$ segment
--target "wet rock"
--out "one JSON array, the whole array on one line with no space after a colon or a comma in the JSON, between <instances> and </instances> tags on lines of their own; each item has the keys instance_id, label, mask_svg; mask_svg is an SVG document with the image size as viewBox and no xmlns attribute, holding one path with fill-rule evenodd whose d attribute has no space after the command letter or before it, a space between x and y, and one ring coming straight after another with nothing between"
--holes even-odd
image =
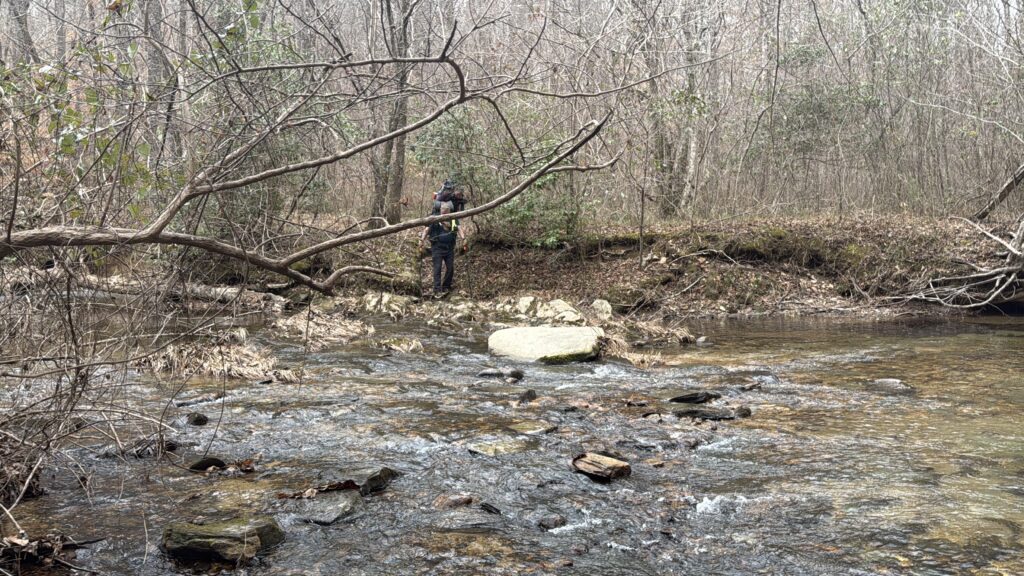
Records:
<instances>
[{"instance_id":1,"label":"wet rock","mask_svg":"<svg viewBox=\"0 0 1024 576\"><path fill-rule=\"evenodd\" d=\"M519 405L527 404L537 399L538 396L535 390L529 389L520 394L517 401Z\"/></svg>"},{"instance_id":2,"label":"wet rock","mask_svg":"<svg viewBox=\"0 0 1024 576\"><path fill-rule=\"evenodd\" d=\"M491 514L500 515L502 514L500 510L496 507L488 503L481 503L480 508L486 512Z\"/></svg>"},{"instance_id":3,"label":"wet rock","mask_svg":"<svg viewBox=\"0 0 1024 576\"><path fill-rule=\"evenodd\" d=\"M488 340L488 347L492 354L530 361L538 361L548 364L560 364L594 359L599 355L604 332L601 328L585 327L548 327L519 327L500 330L492 334Z\"/></svg>"},{"instance_id":4,"label":"wet rock","mask_svg":"<svg viewBox=\"0 0 1024 576\"><path fill-rule=\"evenodd\" d=\"M509 428L522 434L531 435L536 435L550 433L557 429L557 426L541 420L524 420L510 425Z\"/></svg>"},{"instance_id":5,"label":"wet rock","mask_svg":"<svg viewBox=\"0 0 1024 576\"><path fill-rule=\"evenodd\" d=\"M270 517L252 517L200 525L186 522L172 523L165 528L163 535L163 548L172 559L185 562L218 562L243 563L253 558L259 553L284 541L285 534L278 524Z\"/></svg>"},{"instance_id":6,"label":"wet rock","mask_svg":"<svg viewBox=\"0 0 1024 576\"><path fill-rule=\"evenodd\" d=\"M221 459L213 457L206 457L195 462L189 466L189 470L193 471L202 472L207 471L212 468L215 469L223 469L227 467L226 463Z\"/></svg>"},{"instance_id":7,"label":"wet rock","mask_svg":"<svg viewBox=\"0 0 1024 576\"><path fill-rule=\"evenodd\" d=\"M601 299L595 299L590 306L597 318L603 321L611 319L613 312L612 305L607 300Z\"/></svg>"},{"instance_id":8,"label":"wet rock","mask_svg":"<svg viewBox=\"0 0 1024 576\"><path fill-rule=\"evenodd\" d=\"M613 479L625 477L631 474L631 468L627 462L598 453L588 452L575 457L572 462L573 467L579 472L584 474L594 480L602 483L609 482Z\"/></svg>"},{"instance_id":9,"label":"wet rock","mask_svg":"<svg viewBox=\"0 0 1024 576\"><path fill-rule=\"evenodd\" d=\"M395 337L385 339L378 342L378 345L387 350L405 354L422 353L424 349L422 342L414 338Z\"/></svg>"},{"instance_id":10,"label":"wet rock","mask_svg":"<svg viewBox=\"0 0 1024 576\"><path fill-rule=\"evenodd\" d=\"M674 411L672 412L678 418L689 418L713 421L728 420L732 420L736 418L736 414L732 410L724 408L702 407L693 407Z\"/></svg>"},{"instance_id":11,"label":"wet rock","mask_svg":"<svg viewBox=\"0 0 1024 576\"><path fill-rule=\"evenodd\" d=\"M614 446L630 450L651 452L652 451L664 451L676 449L679 443L670 439L660 440L638 437L640 438L632 438L617 440Z\"/></svg>"},{"instance_id":12,"label":"wet rock","mask_svg":"<svg viewBox=\"0 0 1024 576\"><path fill-rule=\"evenodd\" d=\"M354 491L336 491L316 495L313 499L295 499L289 500L289 509L297 515L302 521L325 526L330 525L353 515L361 509L363 502L360 494Z\"/></svg>"},{"instance_id":13,"label":"wet rock","mask_svg":"<svg viewBox=\"0 0 1024 576\"><path fill-rule=\"evenodd\" d=\"M209 418L205 415L201 413L197 412L192 412L187 415L186 419L188 424L194 426L204 426L209 422Z\"/></svg>"},{"instance_id":14,"label":"wet rock","mask_svg":"<svg viewBox=\"0 0 1024 576\"><path fill-rule=\"evenodd\" d=\"M211 393L205 394L175 402L175 407L186 407L215 401L224 397L223 392L217 392L215 393Z\"/></svg>"},{"instance_id":15,"label":"wet rock","mask_svg":"<svg viewBox=\"0 0 1024 576\"><path fill-rule=\"evenodd\" d=\"M883 378L871 381L867 385L868 389L879 392L893 394L913 394L915 391L914 387L896 378Z\"/></svg>"},{"instance_id":16,"label":"wet rock","mask_svg":"<svg viewBox=\"0 0 1024 576\"><path fill-rule=\"evenodd\" d=\"M669 402L677 403L700 404L708 402L716 399L721 398L721 394L716 392L708 391L695 391L682 394L669 399Z\"/></svg>"},{"instance_id":17,"label":"wet rock","mask_svg":"<svg viewBox=\"0 0 1024 576\"><path fill-rule=\"evenodd\" d=\"M399 473L394 470L387 467L382 467L375 469L368 469L368 473L361 478L355 480L360 486L359 493L364 496L384 490L393 480L399 476Z\"/></svg>"},{"instance_id":18,"label":"wet rock","mask_svg":"<svg viewBox=\"0 0 1024 576\"><path fill-rule=\"evenodd\" d=\"M567 520L563 515L553 513L544 515L537 520L537 525L544 530L551 530L563 526L567 524Z\"/></svg>"},{"instance_id":19,"label":"wet rock","mask_svg":"<svg viewBox=\"0 0 1024 576\"><path fill-rule=\"evenodd\" d=\"M130 455L141 459L160 455L164 452L172 452L178 449L178 443L170 439L162 438L158 435L150 435L145 437L136 439L123 449L123 455ZM102 457L117 457L122 456L122 449L119 445L106 448L100 455Z\"/></svg>"},{"instance_id":20,"label":"wet rock","mask_svg":"<svg viewBox=\"0 0 1024 576\"><path fill-rule=\"evenodd\" d=\"M490 456L496 456L525 452L534 448L534 443L523 439L510 439L484 443L480 443L469 446L469 452L474 454Z\"/></svg>"},{"instance_id":21,"label":"wet rock","mask_svg":"<svg viewBox=\"0 0 1024 576\"><path fill-rule=\"evenodd\" d=\"M473 503L473 496L468 494L456 494L452 495L439 495L432 503L433 507L439 509L450 509L467 506Z\"/></svg>"},{"instance_id":22,"label":"wet rock","mask_svg":"<svg viewBox=\"0 0 1024 576\"><path fill-rule=\"evenodd\" d=\"M524 375L523 371L517 368L489 368L483 370L477 374L477 377L482 378L488 377L491 378L505 378L517 381L522 379Z\"/></svg>"}]
</instances>

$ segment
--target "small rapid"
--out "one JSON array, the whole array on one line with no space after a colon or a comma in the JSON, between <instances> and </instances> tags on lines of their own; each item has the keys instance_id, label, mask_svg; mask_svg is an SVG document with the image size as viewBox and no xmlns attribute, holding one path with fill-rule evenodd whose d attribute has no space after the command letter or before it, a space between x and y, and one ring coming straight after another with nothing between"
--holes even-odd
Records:
<instances>
[{"instance_id":1,"label":"small rapid","mask_svg":"<svg viewBox=\"0 0 1024 576\"><path fill-rule=\"evenodd\" d=\"M269 512L287 532L285 543L236 574L851 574L1024 574L1024 323L1008 319L874 323L797 319L701 325L712 346L660 349L661 365L644 371L616 361L554 366L508 363L487 355L484 334L443 330L412 322L378 322L378 333L420 339L425 351L408 355L355 344L310 353L265 331L255 337L289 366L303 367L302 383L274 384L193 380L180 397L222 394L224 398L168 412L183 465L207 452L228 461L256 459L256 472L241 475L197 474L162 460L102 458L101 446L85 443L73 450L79 474L60 464L44 478L50 494L18 506L26 528L40 533L63 532L84 539L105 538L79 553L76 563L107 574L173 574L182 572L159 551L161 530L169 522ZM277 496L328 481L341 470L384 465L402 473L385 491L366 497L358 513L328 526L303 522ZM728 422L698 422L673 416L669 397L691 390L714 390L722 395L712 406L750 407L752 417ZM632 475L601 485L571 469L573 455L596 449L630 462ZM152 409L164 409L170 389L140 375L129 392ZM516 366L526 374L520 382L477 378L476 373L489 366ZM199 410L211 419L205 427L186 426L184 414ZM472 495L469 505L438 506L439 498ZM536 400L520 400L531 389Z\"/></svg>"}]
</instances>

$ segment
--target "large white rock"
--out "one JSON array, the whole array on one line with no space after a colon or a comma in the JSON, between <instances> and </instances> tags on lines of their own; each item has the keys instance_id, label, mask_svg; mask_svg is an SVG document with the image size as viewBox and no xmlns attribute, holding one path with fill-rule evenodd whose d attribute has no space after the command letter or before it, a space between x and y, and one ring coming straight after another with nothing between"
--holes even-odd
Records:
<instances>
[{"instance_id":1,"label":"large white rock","mask_svg":"<svg viewBox=\"0 0 1024 576\"><path fill-rule=\"evenodd\" d=\"M553 364L590 360L596 358L600 351L600 340L604 335L602 328L588 327L542 327L517 327L500 330L489 336L488 345L491 354L522 360L537 361Z\"/></svg>"}]
</instances>

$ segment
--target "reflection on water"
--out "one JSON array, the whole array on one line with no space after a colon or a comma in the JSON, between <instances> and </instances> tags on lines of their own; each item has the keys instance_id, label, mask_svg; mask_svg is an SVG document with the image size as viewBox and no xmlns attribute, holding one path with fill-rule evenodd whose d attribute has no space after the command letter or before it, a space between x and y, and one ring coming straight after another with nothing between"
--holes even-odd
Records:
<instances>
[{"instance_id":1,"label":"reflection on water","mask_svg":"<svg viewBox=\"0 0 1024 576\"><path fill-rule=\"evenodd\" d=\"M419 326L378 326L381 333L404 331L424 340L424 355L387 355L369 348L332 349L303 358L299 348L269 341L289 363L303 362L313 375L300 385L231 385L224 401L198 407L220 426L188 427L175 415L180 441L229 460L261 455L258 472L239 478L193 475L165 462L100 460L83 447L77 454L91 477L88 497L63 468L46 479L52 494L19 507L33 531L60 530L83 538L108 537L78 558L83 565L114 574L174 574L157 547L162 526L170 521L260 511L275 513L290 535L286 542L245 574L922 574L1024 574L1024 323L1004 319L965 322L863 323L787 320L702 326L713 347L661 351L670 366L645 372L615 362L557 367L523 365L527 378L517 384L478 380L474 374L490 362L481 335L454 336ZM329 527L304 524L286 513L274 494L303 489L348 467L385 464L404 473L388 490L367 499L362 513ZM718 425L677 420L663 400L693 387L722 392L718 405L751 406L753 418ZM614 452L632 462L633 476L603 486L571 471L571 456L588 448ZM473 494L472 506L438 509L431 504L439 495ZM166 392L140 382L136 392L158 406ZM564 517L564 525L546 532L537 520L553 515ZM187 395L220 388L221 382L192 384ZM538 399L521 405L516 399L527 387L537 391ZM898 379L913 389L882 383L878 379ZM557 429L535 434L538 421ZM478 507L483 501L501 512L495 515ZM647 406L627 406L626 400L647 400Z\"/></svg>"}]
</instances>

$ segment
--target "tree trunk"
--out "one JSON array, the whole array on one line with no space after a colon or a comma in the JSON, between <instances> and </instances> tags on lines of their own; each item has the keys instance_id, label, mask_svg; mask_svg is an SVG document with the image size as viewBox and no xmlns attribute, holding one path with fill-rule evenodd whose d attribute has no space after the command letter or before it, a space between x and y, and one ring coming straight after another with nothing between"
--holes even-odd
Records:
<instances>
[{"instance_id":1,"label":"tree trunk","mask_svg":"<svg viewBox=\"0 0 1024 576\"><path fill-rule=\"evenodd\" d=\"M383 153L384 163L374 171L375 177L374 193L375 197L373 216L386 219L389 224L398 223L401 218L401 205L404 182L406 139L403 135L386 145ZM387 41L389 51L393 57L402 58L408 57L410 44L408 35L410 22L412 16L409 0L396 0L394 7L391 0L384 0L382 7L389 23L389 33ZM408 122L408 99L404 94L408 87L409 68L406 64L398 64L401 68L397 78L397 91L399 95L394 106L389 123L389 130L395 130Z\"/></svg>"},{"instance_id":2,"label":"tree trunk","mask_svg":"<svg viewBox=\"0 0 1024 576\"><path fill-rule=\"evenodd\" d=\"M15 29L16 41L21 53L18 58L23 61L30 61L37 64L41 61L30 33L28 23L28 16L30 0L8 0L12 19Z\"/></svg>"},{"instance_id":3,"label":"tree trunk","mask_svg":"<svg viewBox=\"0 0 1024 576\"><path fill-rule=\"evenodd\" d=\"M65 0L55 0L54 9L54 13L56 20L56 53L58 60L63 61L66 55L67 34L66 33L66 5Z\"/></svg>"},{"instance_id":4,"label":"tree trunk","mask_svg":"<svg viewBox=\"0 0 1024 576\"><path fill-rule=\"evenodd\" d=\"M988 217L993 210L1009 196L1024 180L1024 164L1021 164L1014 173L1003 185L1000 189L991 199L984 208L974 215L973 219L978 222L982 221Z\"/></svg>"}]
</instances>

